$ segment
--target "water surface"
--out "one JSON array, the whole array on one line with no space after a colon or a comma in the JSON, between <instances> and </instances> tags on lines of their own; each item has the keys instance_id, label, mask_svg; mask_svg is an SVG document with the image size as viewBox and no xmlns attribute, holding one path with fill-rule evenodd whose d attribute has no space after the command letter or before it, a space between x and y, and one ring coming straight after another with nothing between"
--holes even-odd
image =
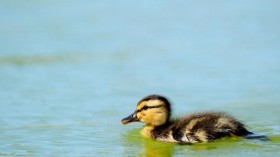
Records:
<instances>
[{"instance_id":1,"label":"water surface","mask_svg":"<svg viewBox=\"0 0 280 157\"><path fill-rule=\"evenodd\" d=\"M0 101L0 156L156 156L235 156L279 156L280 136L280 59L280 31L279 26L280 10L278 1L215 1L211 2L201 1L92 1L15 1L0 1ZM244 140L231 138L212 143L184 146L157 142L140 137L139 131L143 124L120 125L120 120L134 111L137 102L143 97L153 93L165 95L173 102L174 116L184 115L189 112L211 110L224 111L236 117L246 124L251 131L267 134L272 141Z\"/></svg>"}]
</instances>

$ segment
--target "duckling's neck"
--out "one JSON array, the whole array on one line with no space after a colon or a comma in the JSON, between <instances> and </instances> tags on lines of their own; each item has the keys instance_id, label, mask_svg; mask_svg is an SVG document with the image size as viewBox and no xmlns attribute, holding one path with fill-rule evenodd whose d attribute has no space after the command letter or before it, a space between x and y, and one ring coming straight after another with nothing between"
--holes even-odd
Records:
<instances>
[{"instance_id":1,"label":"duckling's neck","mask_svg":"<svg viewBox=\"0 0 280 157\"><path fill-rule=\"evenodd\" d=\"M145 125L141 132L142 136L144 136L146 138L152 138L152 134L151 133L155 128L155 126L151 125L147 125L149 124Z\"/></svg>"},{"instance_id":2,"label":"duckling's neck","mask_svg":"<svg viewBox=\"0 0 280 157\"><path fill-rule=\"evenodd\" d=\"M166 130L168 130L168 128L172 126L173 122L174 121L169 121L161 125L157 126L149 124L146 124L142 130L141 131L142 136L146 137L147 138L155 138L159 135L162 134L166 134Z\"/></svg>"}]
</instances>

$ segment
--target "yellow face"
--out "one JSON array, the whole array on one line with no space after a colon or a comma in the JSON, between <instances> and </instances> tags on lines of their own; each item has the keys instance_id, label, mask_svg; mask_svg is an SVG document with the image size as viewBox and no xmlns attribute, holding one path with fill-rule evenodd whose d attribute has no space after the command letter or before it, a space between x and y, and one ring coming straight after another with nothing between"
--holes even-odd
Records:
<instances>
[{"instance_id":1,"label":"yellow face","mask_svg":"<svg viewBox=\"0 0 280 157\"><path fill-rule=\"evenodd\" d=\"M169 112L166 108L166 104L162 101L157 99L151 99L153 100L142 101L139 103L138 104L135 112L131 115L126 118L125 117L122 121L123 124L127 124L131 122L139 121L147 124L148 125L155 126L159 126L163 124L167 121L169 115L168 111Z\"/></svg>"}]
</instances>

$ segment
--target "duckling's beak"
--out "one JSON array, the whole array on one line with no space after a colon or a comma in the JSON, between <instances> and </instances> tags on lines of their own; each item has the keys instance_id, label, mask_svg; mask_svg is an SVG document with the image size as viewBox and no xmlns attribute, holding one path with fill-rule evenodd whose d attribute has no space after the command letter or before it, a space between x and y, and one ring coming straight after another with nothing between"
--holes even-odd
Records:
<instances>
[{"instance_id":1,"label":"duckling's beak","mask_svg":"<svg viewBox=\"0 0 280 157\"><path fill-rule=\"evenodd\" d=\"M133 122L138 122L139 120L137 117L137 111L135 111L135 112L127 117L122 119L121 122L123 124L127 124Z\"/></svg>"}]
</instances>

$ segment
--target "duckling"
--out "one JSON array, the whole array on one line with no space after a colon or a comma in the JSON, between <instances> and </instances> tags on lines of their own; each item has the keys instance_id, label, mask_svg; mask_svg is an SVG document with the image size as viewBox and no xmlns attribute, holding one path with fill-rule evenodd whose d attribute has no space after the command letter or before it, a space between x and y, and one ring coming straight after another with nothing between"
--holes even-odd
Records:
<instances>
[{"instance_id":1,"label":"duckling","mask_svg":"<svg viewBox=\"0 0 280 157\"><path fill-rule=\"evenodd\" d=\"M142 129L141 133L144 137L149 138L155 139L157 141L168 142L172 142L182 144L189 144L201 142L209 142L217 140L222 138L231 136L240 137L252 134L252 132L248 131L243 124L234 118L230 116L220 112L209 112L193 113L179 119L170 120L171 114L171 105L168 99L162 96L158 95L150 95L145 97L137 103L136 111L129 116L121 120L121 124L127 124L133 122L142 122L146 124Z\"/></svg>"}]
</instances>

